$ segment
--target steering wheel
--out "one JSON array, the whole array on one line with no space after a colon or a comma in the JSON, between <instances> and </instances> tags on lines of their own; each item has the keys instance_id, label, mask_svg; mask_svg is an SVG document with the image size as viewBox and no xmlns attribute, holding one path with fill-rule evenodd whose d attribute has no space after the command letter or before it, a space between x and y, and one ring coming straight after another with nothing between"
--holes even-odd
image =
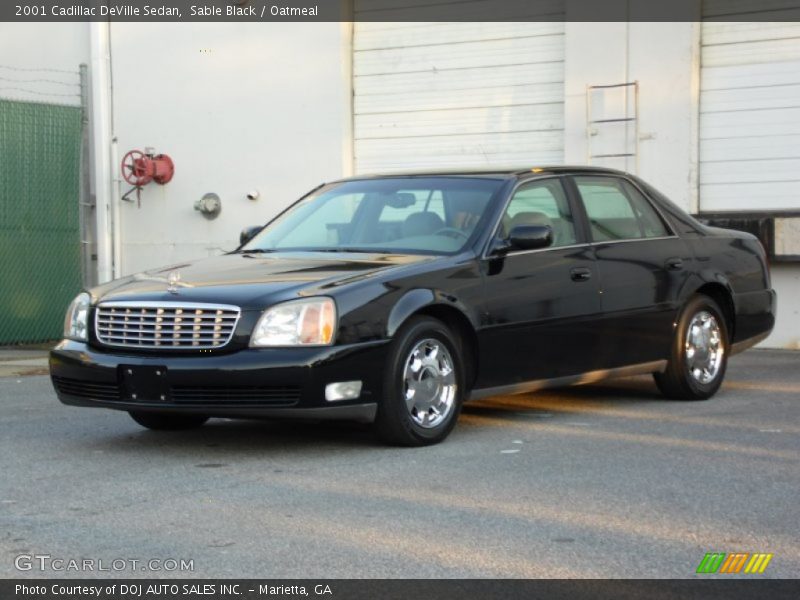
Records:
<instances>
[{"instance_id":1,"label":"steering wheel","mask_svg":"<svg viewBox=\"0 0 800 600\"><path fill-rule=\"evenodd\" d=\"M440 235L454 238L463 237L465 240L469 238L469 234L459 229L451 227L444 227L435 232L434 231L434 235Z\"/></svg>"}]
</instances>

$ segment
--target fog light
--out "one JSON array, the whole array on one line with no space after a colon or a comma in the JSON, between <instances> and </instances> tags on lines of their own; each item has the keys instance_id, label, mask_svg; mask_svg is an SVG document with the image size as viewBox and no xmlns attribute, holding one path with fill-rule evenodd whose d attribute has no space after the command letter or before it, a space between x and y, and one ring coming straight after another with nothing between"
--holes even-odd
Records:
<instances>
[{"instance_id":1,"label":"fog light","mask_svg":"<svg viewBox=\"0 0 800 600\"><path fill-rule=\"evenodd\" d=\"M361 394L362 382L360 381L347 381L328 384L325 389L325 397L327 401L335 401L353 399L357 398Z\"/></svg>"}]
</instances>

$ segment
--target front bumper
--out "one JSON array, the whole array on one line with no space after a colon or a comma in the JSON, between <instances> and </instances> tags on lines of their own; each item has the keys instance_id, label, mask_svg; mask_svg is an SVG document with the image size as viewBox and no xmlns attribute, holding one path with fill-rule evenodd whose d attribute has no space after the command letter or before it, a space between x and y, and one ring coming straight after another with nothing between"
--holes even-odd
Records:
<instances>
[{"instance_id":1,"label":"front bumper","mask_svg":"<svg viewBox=\"0 0 800 600\"><path fill-rule=\"evenodd\" d=\"M99 350L85 343L65 339L50 352L50 374L59 400L67 405L99 407L128 411L176 412L208 415L212 417L345 419L371 422L374 418L381 392L388 341L383 341L324 348L294 348L246 349L226 354L179 356L126 353L121 350ZM325 400L325 386L331 382L362 380L361 395L356 399L331 402Z\"/></svg>"}]
</instances>

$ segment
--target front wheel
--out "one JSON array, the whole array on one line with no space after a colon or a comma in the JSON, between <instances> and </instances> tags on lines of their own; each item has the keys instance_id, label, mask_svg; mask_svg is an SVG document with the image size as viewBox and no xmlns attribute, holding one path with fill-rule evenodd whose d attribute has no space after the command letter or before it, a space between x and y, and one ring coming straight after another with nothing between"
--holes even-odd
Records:
<instances>
[{"instance_id":1,"label":"front wheel","mask_svg":"<svg viewBox=\"0 0 800 600\"><path fill-rule=\"evenodd\" d=\"M662 373L654 373L655 380L661 392L668 398L683 400L704 400L714 395L721 385L726 371L729 343L727 325L721 310L715 301L705 295L697 295L691 299L684 308L678 321L667 369Z\"/></svg>"},{"instance_id":2,"label":"front wheel","mask_svg":"<svg viewBox=\"0 0 800 600\"><path fill-rule=\"evenodd\" d=\"M208 417L201 415L139 411L130 411L129 413L133 420L144 427L153 430L159 430L168 431L192 429L202 426L208 419Z\"/></svg>"},{"instance_id":3,"label":"front wheel","mask_svg":"<svg viewBox=\"0 0 800 600\"><path fill-rule=\"evenodd\" d=\"M379 406L375 424L376 431L381 439L388 443L406 446L420 446L434 444L442 441L450 434L457 420L464 394L464 374L463 363L455 336L441 321L427 317L415 317L400 330L392 343L384 383L384 396Z\"/></svg>"}]
</instances>

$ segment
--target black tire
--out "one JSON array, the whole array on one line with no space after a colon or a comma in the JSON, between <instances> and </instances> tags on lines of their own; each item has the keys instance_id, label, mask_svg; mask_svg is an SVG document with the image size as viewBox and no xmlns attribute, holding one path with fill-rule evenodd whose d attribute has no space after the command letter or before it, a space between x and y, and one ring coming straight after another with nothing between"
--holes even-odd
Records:
<instances>
[{"instance_id":1,"label":"black tire","mask_svg":"<svg viewBox=\"0 0 800 600\"><path fill-rule=\"evenodd\" d=\"M207 421L209 417L201 415L190 414L168 413L141 411L130 411L129 413L133 420L142 426L151 430L166 431L186 430L196 428L201 426Z\"/></svg>"},{"instance_id":2,"label":"black tire","mask_svg":"<svg viewBox=\"0 0 800 600\"><path fill-rule=\"evenodd\" d=\"M722 384L726 372L729 347L728 324L720 307L714 300L704 295L695 295L685 305L678 320L667 368L663 373L654 373L655 382L665 397L677 400L705 400L714 395ZM722 351L721 362L713 379L707 382L702 382L692 375L686 353L687 333L693 318L703 312L711 313L719 327Z\"/></svg>"},{"instance_id":3,"label":"black tire","mask_svg":"<svg viewBox=\"0 0 800 600\"><path fill-rule=\"evenodd\" d=\"M441 321L428 317L413 317L397 332L391 345L384 382L384 393L377 412L374 428L380 439L388 444L406 446L420 446L436 444L442 441L450 434L458 419L465 392L465 372L463 358L459 350L460 346L458 339ZM406 390L405 375L406 365L413 350L427 340L432 340L440 343L446 348L451 360L455 386L455 393L448 412L442 411L445 416L442 421L434 426L424 427L418 424L406 404L405 396Z\"/></svg>"}]
</instances>

